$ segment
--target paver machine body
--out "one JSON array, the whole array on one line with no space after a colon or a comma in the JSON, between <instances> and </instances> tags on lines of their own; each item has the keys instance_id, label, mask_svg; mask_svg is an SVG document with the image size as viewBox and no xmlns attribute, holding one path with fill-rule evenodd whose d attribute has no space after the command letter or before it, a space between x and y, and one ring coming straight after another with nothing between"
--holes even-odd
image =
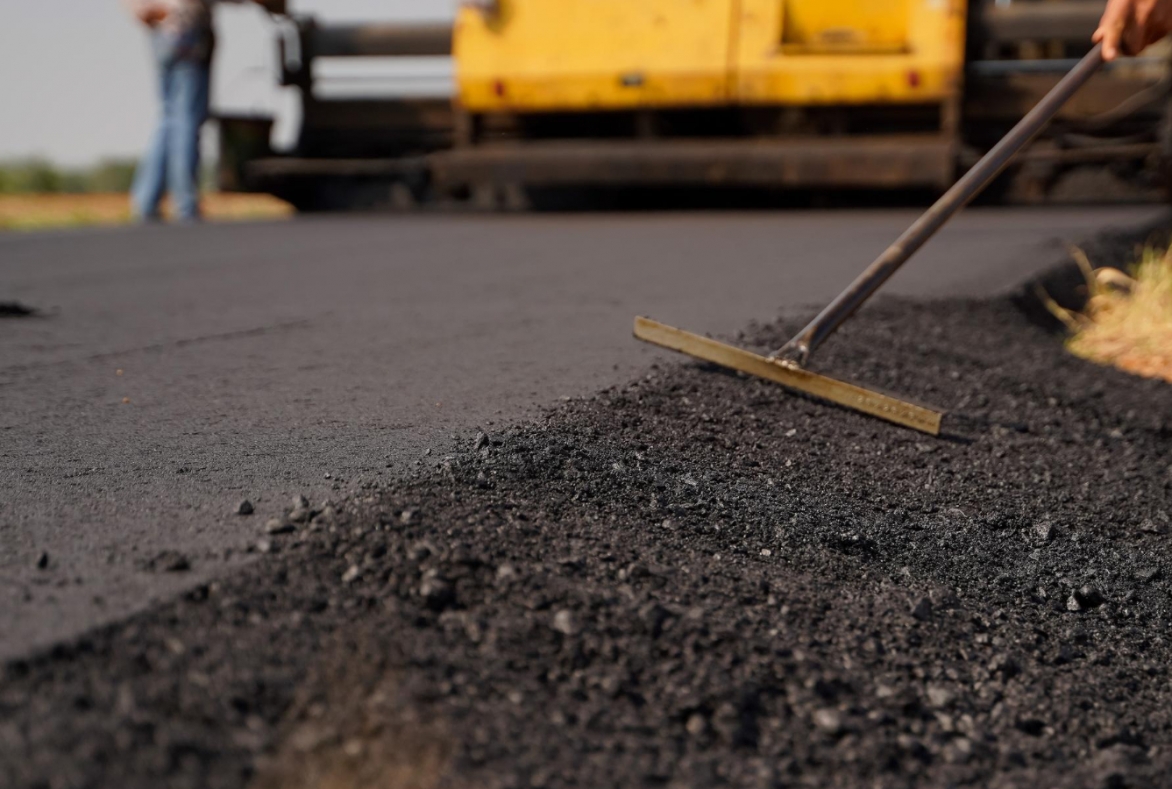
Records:
<instances>
[{"instance_id":1,"label":"paver machine body","mask_svg":"<svg viewBox=\"0 0 1172 789\"><path fill-rule=\"evenodd\" d=\"M953 180L965 56L965 0L613 0L503 0L487 9L466 7L459 13L454 36L458 107L470 118L463 143L499 147L452 157L451 174L501 179L510 175L530 184L577 180L587 168L600 180L694 181L807 186L945 186ZM634 161L647 154L647 147L615 144L625 138L632 142L657 140L656 163ZM560 166L552 160L559 155L571 163ZM529 147L507 146L523 139Z\"/></svg>"},{"instance_id":2,"label":"paver machine body","mask_svg":"<svg viewBox=\"0 0 1172 789\"><path fill-rule=\"evenodd\" d=\"M778 189L926 189L942 192L980 158L1086 54L1105 0L515 0L477 0L460 5L454 25L394 23L331 25L309 17L287 16L282 24L282 83L300 90L303 123L296 150L280 156L263 149L264 123L224 123L226 184L274 192L308 208L343 204L347 195L398 193L406 202L485 194L489 206L549 189L726 186ZM1147 55L1097 72L1059 113L1052 128L1014 159L1011 197L1047 201L1070 173L1106 171L1129 197L1160 195L1169 148L1169 79L1168 57ZM455 78L453 96L323 96L317 62L342 58L436 57L451 54Z\"/></svg>"},{"instance_id":3,"label":"paver machine body","mask_svg":"<svg viewBox=\"0 0 1172 789\"><path fill-rule=\"evenodd\" d=\"M459 15L454 41L460 106L473 113L613 110L639 108L920 104L939 105L957 97L964 62L965 0L655 0L565 0L504 0L494 11L465 7Z\"/></svg>"}]
</instances>

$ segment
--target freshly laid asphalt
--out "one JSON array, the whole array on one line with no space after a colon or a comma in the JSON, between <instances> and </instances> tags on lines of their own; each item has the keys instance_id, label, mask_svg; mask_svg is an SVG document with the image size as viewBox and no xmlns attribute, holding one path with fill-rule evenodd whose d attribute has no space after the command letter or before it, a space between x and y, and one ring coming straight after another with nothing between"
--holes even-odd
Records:
<instances>
[{"instance_id":1,"label":"freshly laid asphalt","mask_svg":"<svg viewBox=\"0 0 1172 789\"><path fill-rule=\"evenodd\" d=\"M125 616L247 560L265 525L297 493L318 501L411 473L483 428L520 421L559 398L584 396L639 376L661 355L630 338L631 318L640 313L695 330L731 335L748 324L816 306L833 296L916 216L911 209L743 214L527 216L381 216L310 219L284 224L159 228L0 237L0 302L16 301L40 311L38 316L0 319L0 659L24 655ZM965 214L928 247L884 292L921 297L982 296L1005 291L1066 258L1065 246L1104 231L1153 224L1162 208L980 209ZM244 498L256 505L252 516L234 514Z\"/></svg>"}]
</instances>

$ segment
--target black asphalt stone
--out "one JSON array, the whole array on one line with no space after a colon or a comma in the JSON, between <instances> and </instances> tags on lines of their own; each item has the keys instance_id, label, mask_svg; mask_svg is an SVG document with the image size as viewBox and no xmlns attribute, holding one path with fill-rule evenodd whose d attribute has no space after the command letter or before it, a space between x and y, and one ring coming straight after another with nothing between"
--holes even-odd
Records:
<instances>
[{"instance_id":1,"label":"black asphalt stone","mask_svg":"<svg viewBox=\"0 0 1172 789\"><path fill-rule=\"evenodd\" d=\"M183 553L176 551L162 551L145 562L144 569L153 572L176 573L185 572L191 569L191 560Z\"/></svg>"},{"instance_id":2,"label":"black asphalt stone","mask_svg":"<svg viewBox=\"0 0 1172 789\"><path fill-rule=\"evenodd\" d=\"M32 317L37 315L37 311L33 308L19 302L13 301L0 301L0 318L19 318Z\"/></svg>"},{"instance_id":3,"label":"black asphalt stone","mask_svg":"<svg viewBox=\"0 0 1172 789\"><path fill-rule=\"evenodd\" d=\"M30 659L7 663L0 689L0 785L18 787L279 787L395 785L406 774L422 786L1037 787L1172 786L1171 582L1151 569L1168 565L1172 545L1135 526L1172 508L1172 388L1078 361L1009 299L923 303L888 299L863 312L828 345L818 368L954 409L947 438L935 440L703 365L677 362L591 399L568 400L532 426L493 431L410 479L337 502L334 521L206 589ZM800 323L751 327L742 342L759 350L777 347ZM1037 524L1062 524L1044 543Z\"/></svg>"},{"instance_id":4,"label":"black asphalt stone","mask_svg":"<svg viewBox=\"0 0 1172 789\"><path fill-rule=\"evenodd\" d=\"M933 617L933 606L931 601L928 597L924 597L917 601L911 613L914 618L920 621L930 621Z\"/></svg>"},{"instance_id":5,"label":"black asphalt stone","mask_svg":"<svg viewBox=\"0 0 1172 789\"><path fill-rule=\"evenodd\" d=\"M1082 586L1074 595L1080 607L1084 609L1096 608L1105 602L1101 592L1096 588L1092 586Z\"/></svg>"},{"instance_id":6,"label":"black asphalt stone","mask_svg":"<svg viewBox=\"0 0 1172 789\"><path fill-rule=\"evenodd\" d=\"M286 519L280 518L273 518L266 522L265 528L265 532L270 535L283 535L292 533L296 531L296 527L293 523Z\"/></svg>"}]
</instances>

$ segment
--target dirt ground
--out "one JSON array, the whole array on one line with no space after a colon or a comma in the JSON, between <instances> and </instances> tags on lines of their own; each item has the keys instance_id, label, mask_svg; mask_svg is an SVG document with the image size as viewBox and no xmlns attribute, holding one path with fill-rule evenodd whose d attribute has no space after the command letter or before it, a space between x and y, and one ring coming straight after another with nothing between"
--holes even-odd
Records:
<instances>
[{"instance_id":1,"label":"dirt ground","mask_svg":"<svg viewBox=\"0 0 1172 789\"><path fill-rule=\"evenodd\" d=\"M926 303L886 300L861 314L827 347L818 367L953 409L946 439L934 439L784 393L772 385L681 361L591 400L566 402L535 425L477 437L412 480L336 502L293 503L286 523L257 524L256 565L175 602L30 660L9 662L0 685L0 785L16 787L703 787L1172 786L1172 544L1172 387L1079 361L1008 299ZM751 327L738 341L753 348L774 348L800 324Z\"/></svg>"},{"instance_id":2,"label":"dirt ground","mask_svg":"<svg viewBox=\"0 0 1172 789\"><path fill-rule=\"evenodd\" d=\"M57 228L125 224L131 220L128 198L125 194L44 194L40 195L0 195L0 230L41 230ZM230 221L283 218L293 214L292 206L268 195L212 193L204 195L201 202L208 221ZM170 208L165 206L164 214L170 216Z\"/></svg>"}]
</instances>

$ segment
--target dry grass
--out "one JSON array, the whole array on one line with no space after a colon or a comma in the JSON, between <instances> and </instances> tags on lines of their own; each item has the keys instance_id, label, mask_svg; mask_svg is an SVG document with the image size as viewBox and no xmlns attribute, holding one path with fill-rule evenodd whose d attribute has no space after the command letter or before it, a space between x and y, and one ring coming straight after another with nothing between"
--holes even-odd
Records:
<instances>
[{"instance_id":1,"label":"dry grass","mask_svg":"<svg viewBox=\"0 0 1172 789\"><path fill-rule=\"evenodd\" d=\"M1084 313L1078 314L1065 310L1046 297L1049 307L1072 331L1067 347L1077 356L1102 364L1110 364L1137 375L1172 381L1172 250L1148 248L1140 261L1127 273L1114 268L1094 269L1080 250L1074 252L1087 280L1089 298Z\"/></svg>"},{"instance_id":2,"label":"dry grass","mask_svg":"<svg viewBox=\"0 0 1172 789\"><path fill-rule=\"evenodd\" d=\"M125 224L131 221L128 197L123 194L34 194L30 195L0 195L0 230L36 230ZM213 193L203 196L202 204L206 219L210 221L234 221L284 218L292 215L293 209L287 203L267 195ZM170 216L170 209L165 206L164 213Z\"/></svg>"}]
</instances>

